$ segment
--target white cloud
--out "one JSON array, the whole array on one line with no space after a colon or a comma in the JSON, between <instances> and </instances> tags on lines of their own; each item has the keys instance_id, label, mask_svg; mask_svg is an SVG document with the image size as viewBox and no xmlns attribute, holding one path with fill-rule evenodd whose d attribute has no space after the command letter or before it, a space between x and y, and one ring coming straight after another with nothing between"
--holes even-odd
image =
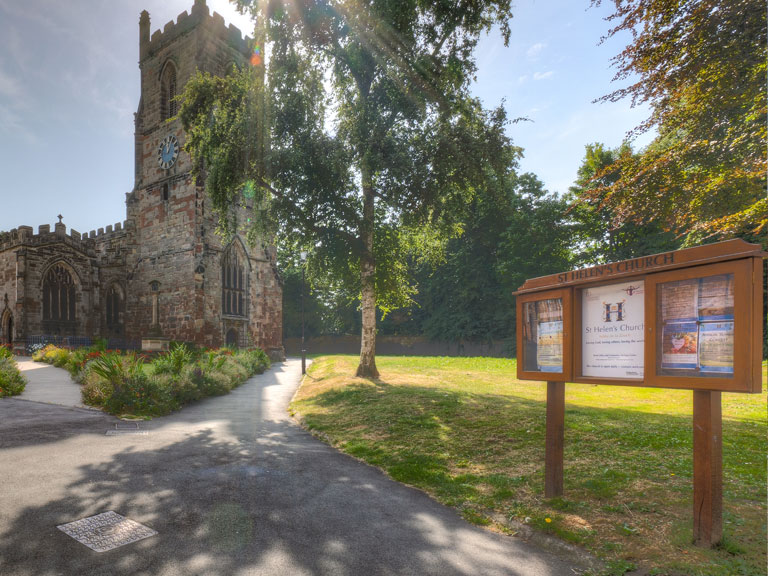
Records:
<instances>
[{"instance_id":1,"label":"white cloud","mask_svg":"<svg viewBox=\"0 0 768 576\"><path fill-rule=\"evenodd\" d=\"M529 78L530 77L526 74L521 76L519 76L517 81L519 85L521 85L527 82Z\"/></svg>"},{"instance_id":2,"label":"white cloud","mask_svg":"<svg viewBox=\"0 0 768 576\"><path fill-rule=\"evenodd\" d=\"M542 51L547 45L544 43L536 43L527 49L526 55L529 60L536 60Z\"/></svg>"},{"instance_id":3,"label":"white cloud","mask_svg":"<svg viewBox=\"0 0 768 576\"><path fill-rule=\"evenodd\" d=\"M551 71L543 72L535 72L533 76L534 81L535 80L542 80L551 78L554 74L554 71L550 70Z\"/></svg>"}]
</instances>

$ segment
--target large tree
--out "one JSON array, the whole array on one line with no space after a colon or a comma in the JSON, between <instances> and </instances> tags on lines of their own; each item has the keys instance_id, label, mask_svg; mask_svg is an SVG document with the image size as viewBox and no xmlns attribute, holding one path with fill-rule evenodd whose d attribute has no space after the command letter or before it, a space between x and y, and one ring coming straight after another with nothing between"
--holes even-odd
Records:
<instances>
[{"instance_id":1,"label":"large tree","mask_svg":"<svg viewBox=\"0 0 768 576\"><path fill-rule=\"evenodd\" d=\"M627 142L614 150L601 143L595 143L585 146L585 156L578 170L576 182L570 187L568 200L571 204L572 233L575 240L573 247L574 262L580 265L588 265L623 260L680 248L681 240L677 234L664 228L658 220L643 221L639 222L625 218L619 209L607 200L612 186L620 179L621 173L617 165L620 161L626 162L626 158L638 156Z\"/></svg>"},{"instance_id":2,"label":"large tree","mask_svg":"<svg viewBox=\"0 0 768 576\"><path fill-rule=\"evenodd\" d=\"M638 133L657 128L658 136L642 154L621 154L607 171L619 176L606 186L592 188L591 193L610 206L621 221L657 221L688 236L688 242L727 236L768 237L768 201L765 196L766 176L766 3L762 0L611 0L616 10L608 19L612 26L607 37L630 31L633 40L613 61L617 80L630 83L605 96L603 100L631 99L632 104L649 104L652 115L634 131Z\"/></svg>"},{"instance_id":3,"label":"large tree","mask_svg":"<svg viewBox=\"0 0 768 576\"><path fill-rule=\"evenodd\" d=\"M436 340L467 341L509 340L512 344L515 331L515 291L529 278L553 273L569 268L571 264L569 248L571 232L566 222L567 203L562 199L547 193L542 182L529 172L521 175L511 174L473 199L465 218L463 236L449 241L445 261L431 268L429 275L421 273L418 300L421 306L420 315L425 335Z\"/></svg>"},{"instance_id":4,"label":"large tree","mask_svg":"<svg viewBox=\"0 0 768 576\"><path fill-rule=\"evenodd\" d=\"M251 11L257 24L257 34L269 47L265 77L246 69L221 80L201 75L187 85L181 115L190 136L187 144L201 171L205 171L216 209L231 223L224 226L230 231L235 213L230 207L242 202L243 194L254 197L254 205L262 211L253 223L278 222L282 232L312 249L312 267L359 289L362 312L362 340L358 376L377 377L375 358L376 308L404 305L411 293L403 258L409 248L435 243L446 233L456 232L462 207L491 172L509 172L514 152L504 132L504 111L486 112L467 93L475 68L473 53L480 34L497 24L509 38L510 0L408 0L265 2L238 0L240 7ZM263 127L269 132L260 140Z\"/></svg>"}]
</instances>

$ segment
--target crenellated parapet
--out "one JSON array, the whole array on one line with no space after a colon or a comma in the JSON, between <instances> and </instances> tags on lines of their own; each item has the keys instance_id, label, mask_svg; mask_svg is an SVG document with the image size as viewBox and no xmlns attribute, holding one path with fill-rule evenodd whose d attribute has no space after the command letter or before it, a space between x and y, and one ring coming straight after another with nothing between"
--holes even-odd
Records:
<instances>
[{"instance_id":1,"label":"crenellated parapet","mask_svg":"<svg viewBox=\"0 0 768 576\"><path fill-rule=\"evenodd\" d=\"M201 24L207 27L210 32L223 40L234 49L244 54L249 53L251 38L243 35L240 29L232 24L226 25L224 18L216 12L211 15L205 0L196 0L189 14L186 10L177 16L177 20L166 23L162 30L158 29L150 35L150 18L148 12L142 11L140 18L140 61L153 55L163 48Z\"/></svg>"},{"instance_id":2,"label":"crenellated parapet","mask_svg":"<svg viewBox=\"0 0 768 576\"><path fill-rule=\"evenodd\" d=\"M86 236L71 228L67 234L66 224L60 222L55 224L53 231L49 224L39 225L37 235L31 226L20 226L7 232L0 232L0 252L23 247L37 247L57 243L62 243L91 256L95 255L95 243Z\"/></svg>"}]
</instances>

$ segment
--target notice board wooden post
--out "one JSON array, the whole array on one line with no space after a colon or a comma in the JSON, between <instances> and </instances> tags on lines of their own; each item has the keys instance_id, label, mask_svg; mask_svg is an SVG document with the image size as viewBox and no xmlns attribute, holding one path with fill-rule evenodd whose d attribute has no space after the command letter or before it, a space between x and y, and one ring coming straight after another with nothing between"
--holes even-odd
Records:
<instances>
[{"instance_id":1,"label":"notice board wooden post","mask_svg":"<svg viewBox=\"0 0 768 576\"><path fill-rule=\"evenodd\" d=\"M563 495L563 480L564 428L565 382L555 382L549 381L547 385L546 426L545 471L545 498L559 497Z\"/></svg>"},{"instance_id":2,"label":"notice board wooden post","mask_svg":"<svg viewBox=\"0 0 768 576\"><path fill-rule=\"evenodd\" d=\"M695 543L700 546L712 547L722 539L722 498L723 492L722 479L722 429L721 392L695 390L693 394L693 460L694 484L693 488L694 514L693 534Z\"/></svg>"},{"instance_id":3,"label":"notice board wooden post","mask_svg":"<svg viewBox=\"0 0 768 576\"><path fill-rule=\"evenodd\" d=\"M723 496L721 392L758 394L762 391L761 362L762 352L763 260L767 255L759 245L734 240L595 266L527 280L517 292L517 378L547 382L545 473L545 496L549 498L563 495L564 383L658 387L693 390L693 437L694 443L693 532L696 545L710 547L721 541Z\"/></svg>"}]
</instances>

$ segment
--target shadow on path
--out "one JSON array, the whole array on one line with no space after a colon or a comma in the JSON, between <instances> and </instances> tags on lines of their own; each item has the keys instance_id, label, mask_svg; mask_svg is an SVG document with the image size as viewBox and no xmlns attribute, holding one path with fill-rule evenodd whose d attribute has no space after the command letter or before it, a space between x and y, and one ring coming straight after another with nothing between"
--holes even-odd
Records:
<instances>
[{"instance_id":1,"label":"shadow on path","mask_svg":"<svg viewBox=\"0 0 768 576\"><path fill-rule=\"evenodd\" d=\"M104 574L255 575L261 574L412 575L485 574L559 576L573 573L569 565L516 539L475 528L422 493L392 481L377 470L333 450L298 427L285 412L299 377L296 363L287 362L250 381L227 396L206 400L175 414L149 422L147 436L110 437L82 434L54 443L0 451L0 469L12 471L6 491L0 492L0 575ZM111 510L155 528L157 536L98 555L56 529L57 525L107 511ZM107 422L93 422L95 429Z\"/></svg>"}]
</instances>

